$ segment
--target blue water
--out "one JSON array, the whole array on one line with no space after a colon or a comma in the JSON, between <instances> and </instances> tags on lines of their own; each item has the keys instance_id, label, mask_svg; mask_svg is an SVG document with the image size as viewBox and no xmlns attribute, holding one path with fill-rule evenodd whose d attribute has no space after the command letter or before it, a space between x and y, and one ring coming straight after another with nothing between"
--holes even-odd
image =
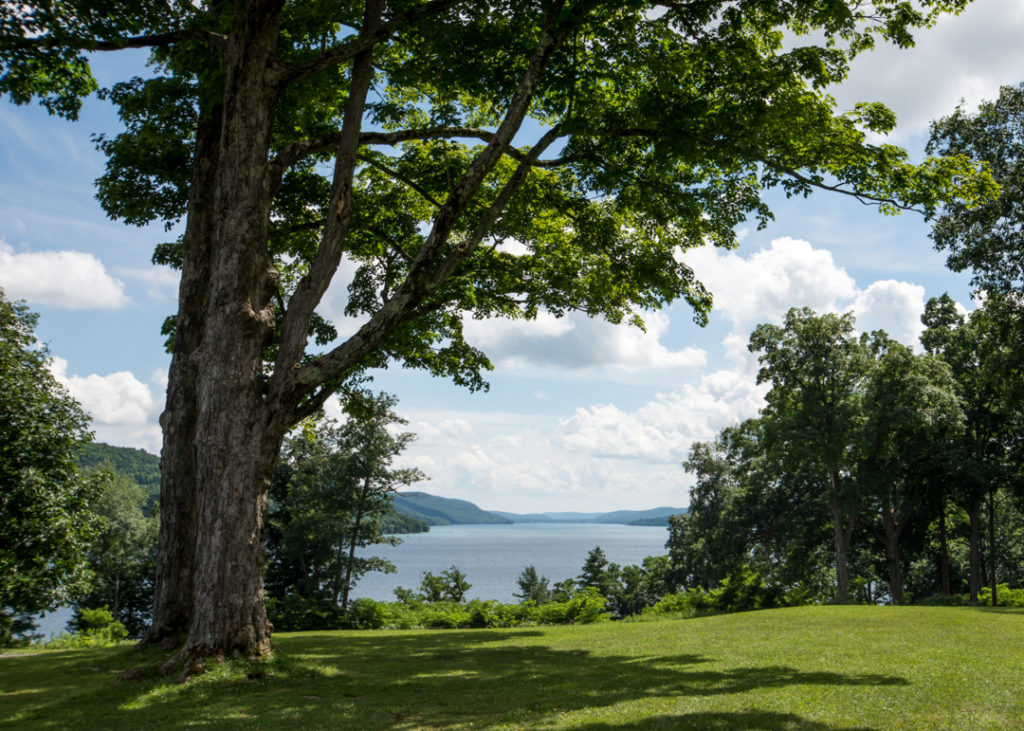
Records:
<instances>
[{"instance_id":1,"label":"blue water","mask_svg":"<svg viewBox=\"0 0 1024 731\"><path fill-rule=\"evenodd\" d=\"M399 586L416 590L424 572L439 573L455 565L465 574L472 587L467 594L469 598L492 599L510 603L517 601L512 594L519 589L516 581L523 569L532 564L540 575L548 578L551 584L578 575L590 550L597 546L601 547L609 561L622 565L640 564L645 556L666 555L667 528L661 527L558 523L435 526L427 533L404 535L402 544L395 546L373 546L363 550L362 555L374 555L389 559L398 568L395 574L370 573L363 577L353 590L353 597L366 597L387 601L394 600L393 590Z\"/></svg>"},{"instance_id":2,"label":"blue water","mask_svg":"<svg viewBox=\"0 0 1024 731\"><path fill-rule=\"evenodd\" d=\"M588 552L597 546L601 547L609 561L623 565L640 564L645 557L666 554L667 528L617 525L557 523L472 525L435 526L427 533L404 535L399 546L372 546L359 553L388 558L398 568L395 574L371 573L363 577L353 591L352 597L367 597L383 601L394 600L394 589L399 586L417 590L424 571L438 574L454 565L462 571L471 585L467 598L494 599L508 603L517 602L512 593L518 590L516 580L526 566L534 565L539 575L547 577L550 585L567 578L574 578L579 574ZM48 637L63 631L73 612L65 606L39 619L37 631Z\"/></svg>"}]
</instances>

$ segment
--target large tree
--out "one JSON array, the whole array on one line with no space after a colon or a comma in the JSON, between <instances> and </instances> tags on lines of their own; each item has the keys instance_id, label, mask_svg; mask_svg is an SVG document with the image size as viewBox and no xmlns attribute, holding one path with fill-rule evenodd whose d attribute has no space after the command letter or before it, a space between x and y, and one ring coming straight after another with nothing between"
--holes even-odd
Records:
<instances>
[{"instance_id":1,"label":"large tree","mask_svg":"<svg viewBox=\"0 0 1024 731\"><path fill-rule=\"evenodd\" d=\"M158 259L181 267L181 279L163 431L160 557L151 640L189 633L180 660L226 653L260 655L271 650L261 582L267 489L284 434L365 369L398 361L479 388L486 357L462 339L462 316L534 317L539 310L578 310L616 322L683 297L703 322L711 298L676 253L700 244L735 245L734 226L748 217L769 218L760 192L775 185L799 196L822 187L892 210L916 206L927 212L948 197L972 198L989 187L965 158L929 160L917 167L897 147L867 143L864 130L883 133L895 124L891 112L876 103L839 113L824 87L846 77L849 59L879 39L909 46L914 31L967 0L927 0L914 8L901 0L701 0L696 2L575 0L374 0L328 3L275 0L152 0L120 6L72 0L0 5L0 89L20 103L38 96L53 112L74 117L81 96L93 90L87 52L152 46L153 74L120 83L105 93L120 107L127 131L99 142L111 161L98 193L108 213L134 223L187 219L182 241L158 250ZM347 310L362 323L342 340L316 311L344 257L352 269Z\"/></svg>"},{"instance_id":2,"label":"large tree","mask_svg":"<svg viewBox=\"0 0 1024 731\"><path fill-rule=\"evenodd\" d=\"M955 382L949 367L942 359L932 354L914 354L908 346L898 343L879 330L864 339L874 357L863 386L863 421L859 442L855 477L862 508L884 549L889 579L889 593L894 604L904 603L904 586L901 551L907 530L918 524L928 501L941 498L940 491L933 488L942 486L946 477L941 468L950 464L946 458L963 431L963 413Z\"/></svg>"},{"instance_id":3,"label":"large tree","mask_svg":"<svg viewBox=\"0 0 1024 731\"><path fill-rule=\"evenodd\" d=\"M91 439L87 415L50 373L48 351L34 337L37 318L22 302L10 302L0 288L0 645L9 640L14 618L24 614L53 609L67 601L87 580L86 553L97 523L90 509L101 490L100 480L82 477L75 462L82 445Z\"/></svg>"},{"instance_id":4,"label":"large tree","mask_svg":"<svg viewBox=\"0 0 1024 731\"><path fill-rule=\"evenodd\" d=\"M427 477L417 469L392 467L392 462L414 437L409 433L393 433L389 430L406 423L394 413L395 399L388 395L362 394L349 402L349 414L342 424L323 423L303 431L286 440L272 485L269 539L268 592L279 599L294 594L346 609L355 583L369 571L395 571L391 562L377 557L356 555L357 549L384 543L398 544L398 539L383 533L383 519L393 512L392 499L395 491Z\"/></svg>"},{"instance_id":5,"label":"large tree","mask_svg":"<svg viewBox=\"0 0 1024 731\"><path fill-rule=\"evenodd\" d=\"M793 308L787 313L783 325L761 324L750 336L749 350L759 353L758 383L771 383L762 414L765 449L771 459L793 474L808 470L817 471L817 477L806 482L811 497L825 496L831 515L835 554L836 600L844 604L849 598L848 560L851 540L855 531L858 506L857 486L852 476L856 464L858 436L863 421L862 382L868 370L869 360L865 349L855 336L853 315L816 314L808 308Z\"/></svg>"}]
</instances>

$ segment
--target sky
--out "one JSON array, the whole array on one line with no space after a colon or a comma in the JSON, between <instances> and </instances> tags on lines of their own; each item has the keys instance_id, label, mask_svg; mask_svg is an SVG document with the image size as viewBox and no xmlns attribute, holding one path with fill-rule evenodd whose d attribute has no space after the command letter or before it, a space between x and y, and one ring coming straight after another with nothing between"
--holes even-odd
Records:
<instances>
[{"instance_id":1,"label":"sky","mask_svg":"<svg viewBox=\"0 0 1024 731\"><path fill-rule=\"evenodd\" d=\"M776 218L766 229L740 228L740 248L730 251L702 248L685 253L685 260L715 296L710 325L698 328L684 302L645 316L647 332L572 315L559 319L542 314L535 323L468 320L465 335L494 361L487 392L471 393L444 380L397 368L376 374L373 386L399 398L398 410L417 437L400 460L430 476L415 489L474 502L486 509L520 512L573 510L588 512L687 505L693 479L681 466L694 442L712 439L723 428L758 414L766 387L756 385L757 357L746 350L749 333L760 322L779 322L790 307L807 306L819 311L854 312L859 330L883 329L908 345L917 342L924 302L947 291L967 309L973 309L968 275L951 273L929 239L929 225L915 213L890 218L849 198L823 192L796 201L768 193ZM0 102L0 285L10 298L23 299L41 316L36 335L50 347L53 372L92 417L96 440L160 453L159 425L169 362L159 330L163 319L176 310L176 274L149 262L155 244L177 236L157 226L138 228L107 219L95 199L93 182L104 170L91 136L119 131L112 107L90 98L75 123L49 117L41 108ZM920 33L914 49L880 48L856 60L849 81L830 91L844 110L859 101L882 101L896 112L900 124L888 140L922 156L930 120L996 97L1000 86L1024 82L1024 0L978 0L964 12ZM102 57L93 69L102 85L139 72L146 55L133 51ZM320 311L330 318L344 308L344 288L332 285ZM349 332L354 324L341 319L339 330Z\"/></svg>"}]
</instances>

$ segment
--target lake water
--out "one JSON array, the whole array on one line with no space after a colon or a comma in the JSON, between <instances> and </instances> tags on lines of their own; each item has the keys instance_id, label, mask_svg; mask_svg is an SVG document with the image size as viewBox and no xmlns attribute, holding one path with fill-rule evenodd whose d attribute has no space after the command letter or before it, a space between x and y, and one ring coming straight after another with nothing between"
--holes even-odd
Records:
<instances>
[{"instance_id":1,"label":"lake water","mask_svg":"<svg viewBox=\"0 0 1024 731\"><path fill-rule=\"evenodd\" d=\"M455 565L465 574L472 587L467 594L469 598L494 599L509 603L516 602L513 593L518 590L517 580L523 569L532 564L540 575L548 578L551 584L578 575L590 550L597 546L601 547L609 561L623 565L640 564L645 557L666 554L667 528L616 525L560 523L529 523L525 524L435 526L427 533L402 535L403 543L397 546L375 546L365 549L362 553L389 559L398 568L395 574L370 573L362 578L353 590L353 597L367 597L384 601L394 600L393 590L399 586L417 590L424 572L439 573Z\"/></svg>"},{"instance_id":2,"label":"lake water","mask_svg":"<svg viewBox=\"0 0 1024 731\"><path fill-rule=\"evenodd\" d=\"M523 569L532 564L540 575L549 578L549 585L578 575L590 550L597 546L601 547L609 561L623 565L640 564L645 557L666 554L667 528L606 524L537 523L525 524L434 526L429 532L401 536L403 542L397 546L375 546L365 549L360 553L386 558L396 565L397 574L372 573L364 576L355 587L352 596L387 601L394 600L394 588L401 586L414 590L418 588L424 571L438 574L455 564L464 574L471 585L468 598L495 599L507 603L517 602L513 594L518 589L517 580ZM62 608L41 618L38 630L46 637L63 631L71 615L70 608Z\"/></svg>"}]
</instances>

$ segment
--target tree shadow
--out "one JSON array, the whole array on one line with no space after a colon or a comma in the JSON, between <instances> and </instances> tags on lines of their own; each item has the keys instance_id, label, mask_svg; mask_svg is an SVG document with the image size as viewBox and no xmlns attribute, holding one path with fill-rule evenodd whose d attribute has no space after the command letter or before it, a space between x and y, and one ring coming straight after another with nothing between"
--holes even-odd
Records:
<instances>
[{"instance_id":1,"label":"tree shadow","mask_svg":"<svg viewBox=\"0 0 1024 731\"><path fill-rule=\"evenodd\" d=\"M658 716L630 723L628 728L638 731L648 731L676 729L697 729L712 731L874 731L869 727L857 727L835 726L803 718L794 714L765 711L748 710L735 712L707 712ZM598 723L578 727L580 731L610 731L623 728L621 725Z\"/></svg>"},{"instance_id":2,"label":"tree shadow","mask_svg":"<svg viewBox=\"0 0 1024 731\"><path fill-rule=\"evenodd\" d=\"M541 645L517 644L518 639L543 635L539 631L477 631L399 632L336 635L312 634L280 638L280 654L273 660L248 666L249 672L218 673L218 669L178 686L157 678L94 687L88 702L100 716L90 716L71 681L45 699L35 698L31 714L19 717L26 722L73 718L77 727L122 728L165 727L187 724L200 727L331 728L411 728L452 726L538 725L556 714L610 706L624 701L697 698L800 685L847 686L907 686L906 679L888 675L805 671L783 666L716 668L712 658L691 654L640 657L598 654L586 649L567 650ZM743 713L698 713L645 720L636 728L754 728L817 731L832 728L789 715L751 711ZM124 667L133 659L121 652L106 662Z\"/></svg>"}]
</instances>

